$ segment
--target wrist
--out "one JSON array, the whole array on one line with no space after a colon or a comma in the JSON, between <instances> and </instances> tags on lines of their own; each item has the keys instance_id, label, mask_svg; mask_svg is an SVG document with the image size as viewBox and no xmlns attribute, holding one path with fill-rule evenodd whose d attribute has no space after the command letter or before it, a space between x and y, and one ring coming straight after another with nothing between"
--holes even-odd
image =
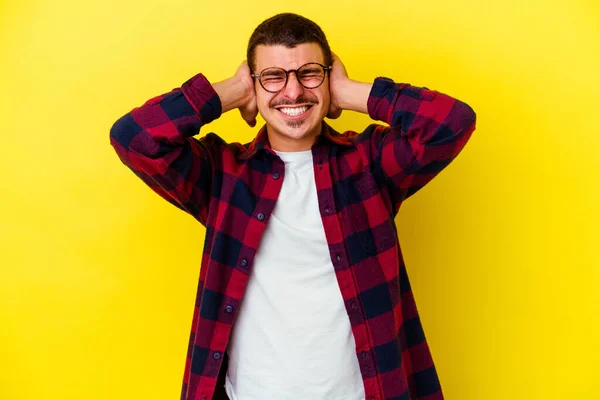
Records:
<instances>
[{"instance_id":1,"label":"wrist","mask_svg":"<svg viewBox=\"0 0 600 400\"><path fill-rule=\"evenodd\" d=\"M247 83L238 78L240 77L234 76L223 81L215 83L213 87L219 96L222 104L222 111L223 113L240 107L247 103L249 100Z\"/></svg>"},{"instance_id":2,"label":"wrist","mask_svg":"<svg viewBox=\"0 0 600 400\"><path fill-rule=\"evenodd\" d=\"M341 85L340 90L339 102L342 109L354 111L363 113L367 113L367 104L372 85L370 84L348 79Z\"/></svg>"}]
</instances>

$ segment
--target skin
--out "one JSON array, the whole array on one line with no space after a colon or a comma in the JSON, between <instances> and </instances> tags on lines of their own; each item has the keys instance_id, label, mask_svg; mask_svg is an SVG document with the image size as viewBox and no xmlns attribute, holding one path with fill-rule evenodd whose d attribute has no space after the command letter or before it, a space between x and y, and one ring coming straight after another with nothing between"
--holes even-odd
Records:
<instances>
[{"instance_id":1,"label":"skin","mask_svg":"<svg viewBox=\"0 0 600 400\"><path fill-rule=\"evenodd\" d=\"M306 89L298 81L294 73L290 73L286 87L277 93L269 93L262 88L258 80L252 78L250 69L246 61L242 62L234 76L224 81L212 84L221 101L223 113L237 108L245 121L253 128L256 124L256 117L259 112L266 122L268 135L271 148L278 151L292 152L309 150L321 131L322 123L326 116L333 119L339 117L343 110L348 110L367 113L367 101L372 85L350 79L341 60L333 53L332 69L321 86L313 89ZM319 45L315 43L303 43L291 49L281 45L270 46L258 45L256 51L256 74L268 67L279 67L286 70L295 69L308 62L317 62L325 65L323 53ZM284 107L296 107L305 105L311 107L299 117L289 117L278 110Z\"/></svg>"}]
</instances>

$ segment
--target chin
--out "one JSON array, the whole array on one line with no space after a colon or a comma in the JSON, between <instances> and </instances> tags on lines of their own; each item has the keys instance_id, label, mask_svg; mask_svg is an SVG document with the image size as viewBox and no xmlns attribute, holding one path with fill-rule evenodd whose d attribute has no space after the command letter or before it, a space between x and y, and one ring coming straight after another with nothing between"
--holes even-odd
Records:
<instances>
[{"instance_id":1,"label":"chin","mask_svg":"<svg viewBox=\"0 0 600 400\"><path fill-rule=\"evenodd\" d=\"M281 127L280 131L287 136L299 138L305 137L309 135L310 133L314 131L314 124L310 125L305 121L304 123L295 121L294 122L281 124L280 123Z\"/></svg>"},{"instance_id":2,"label":"chin","mask_svg":"<svg viewBox=\"0 0 600 400\"><path fill-rule=\"evenodd\" d=\"M278 130L282 134L288 137L296 139L301 139L313 135L319 135L321 124L321 120L316 124L312 121L288 121L284 122L278 121L279 122L274 128Z\"/></svg>"}]
</instances>

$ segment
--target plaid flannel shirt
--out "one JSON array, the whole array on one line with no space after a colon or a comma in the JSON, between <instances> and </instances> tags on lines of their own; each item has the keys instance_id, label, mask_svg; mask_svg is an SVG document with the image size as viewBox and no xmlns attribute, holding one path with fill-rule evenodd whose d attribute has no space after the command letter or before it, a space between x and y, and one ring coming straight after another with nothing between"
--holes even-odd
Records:
<instances>
[{"instance_id":1,"label":"plaid flannel shirt","mask_svg":"<svg viewBox=\"0 0 600 400\"><path fill-rule=\"evenodd\" d=\"M418 314L398 240L394 219L402 203L432 179L459 154L475 129L476 115L470 106L445 94L380 77L374 80L367 104L370 118L390 125L371 124L361 133L350 131L340 134L323 121L322 131L312 147L318 202L331 258L352 329L366 396L368 400L442 400L442 390ZM222 115L220 99L205 76L197 73L180 87L151 99L118 119L110 129L110 141L120 159L146 184L166 200L190 214L207 228L181 392L181 400L226 399L223 384L228 359L226 348L262 235L273 211L285 176L284 162L270 148L265 125L261 128L253 141L247 144L229 143L212 132L195 139L201 127Z\"/></svg>"}]
</instances>

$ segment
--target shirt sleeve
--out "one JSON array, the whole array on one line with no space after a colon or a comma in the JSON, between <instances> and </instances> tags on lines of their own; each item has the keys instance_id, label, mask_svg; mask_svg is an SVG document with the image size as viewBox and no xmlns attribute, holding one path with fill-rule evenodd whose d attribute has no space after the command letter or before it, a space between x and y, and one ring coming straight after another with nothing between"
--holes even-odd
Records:
<instances>
[{"instance_id":1,"label":"shirt sleeve","mask_svg":"<svg viewBox=\"0 0 600 400\"><path fill-rule=\"evenodd\" d=\"M387 78L377 78L372 86L367 105L369 115L373 119L387 123L390 127L377 125L372 132L370 137L372 153L372 170L382 174L391 195L396 212L402 202L422 188L445 168L463 149L475 129L476 115L473 109L467 104L440 92L395 82Z\"/></svg>"},{"instance_id":2,"label":"shirt sleeve","mask_svg":"<svg viewBox=\"0 0 600 400\"><path fill-rule=\"evenodd\" d=\"M219 117L222 111L220 99L207 79L201 74L197 74L184 83L181 87L150 99L117 120L110 129L110 142L122 162L128 167L149 187L172 204L189 213L205 225L210 199L210 193L215 171L215 148L206 136L200 139L192 138L199 133L201 127Z\"/></svg>"}]
</instances>

